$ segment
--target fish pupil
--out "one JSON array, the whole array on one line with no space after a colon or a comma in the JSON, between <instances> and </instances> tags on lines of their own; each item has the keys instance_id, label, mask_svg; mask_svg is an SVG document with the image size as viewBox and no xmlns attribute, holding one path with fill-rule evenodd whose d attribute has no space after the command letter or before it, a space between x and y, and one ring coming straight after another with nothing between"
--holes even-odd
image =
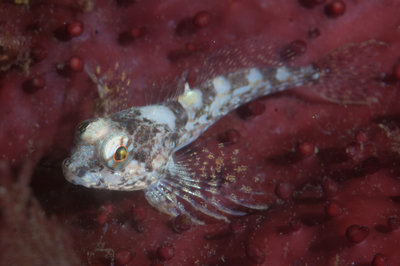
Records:
<instances>
[{"instance_id":1,"label":"fish pupil","mask_svg":"<svg viewBox=\"0 0 400 266\"><path fill-rule=\"evenodd\" d=\"M115 152L114 157L115 161L122 161L126 159L128 155L128 151L127 150L124 146L120 146Z\"/></svg>"}]
</instances>

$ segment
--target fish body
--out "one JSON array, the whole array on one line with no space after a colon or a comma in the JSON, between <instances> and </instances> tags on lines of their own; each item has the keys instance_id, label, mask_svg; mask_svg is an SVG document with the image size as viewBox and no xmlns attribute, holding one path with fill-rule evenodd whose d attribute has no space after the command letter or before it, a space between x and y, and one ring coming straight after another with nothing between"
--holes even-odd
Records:
<instances>
[{"instance_id":1,"label":"fish body","mask_svg":"<svg viewBox=\"0 0 400 266\"><path fill-rule=\"evenodd\" d=\"M287 66L278 62L269 67L257 68L246 68L214 77L193 88L186 84L183 94L158 104L130 108L107 116L86 121L80 125L75 146L70 157L63 162L63 171L66 179L75 184L91 188L127 191L144 190L149 203L159 210L173 216L184 214L188 215L196 222L202 222L189 212L186 205L189 205L197 211L209 216L227 221L226 215L243 215L245 212L235 210L218 199L218 186L211 181L201 181L186 167L174 158L173 153L192 142L219 119L241 105L259 97L295 87L304 86L308 87L322 97L334 102L345 103L368 103L377 101L379 94L372 83L366 79L366 73L371 79L376 70L355 59L352 52L369 53L383 44L374 41L367 43L352 45L334 52L320 59L317 63L306 66ZM242 199L228 195L222 195L230 203L256 209L267 209L269 204L251 205ZM355 78L360 78L351 88L346 85L349 80L354 81ZM353 56L351 61L344 60Z\"/></svg>"}]
</instances>

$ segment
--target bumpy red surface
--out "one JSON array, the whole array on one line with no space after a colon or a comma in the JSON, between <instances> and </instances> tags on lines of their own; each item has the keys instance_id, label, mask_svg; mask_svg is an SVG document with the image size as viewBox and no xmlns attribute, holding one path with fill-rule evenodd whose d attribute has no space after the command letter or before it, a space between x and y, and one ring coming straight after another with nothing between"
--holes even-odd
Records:
<instances>
[{"instance_id":1,"label":"bumpy red surface","mask_svg":"<svg viewBox=\"0 0 400 266\"><path fill-rule=\"evenodd\" d=\"M385 42L390 46L379 62L386 73L385 81L394 88L398 88L400 45L399 1L250 1L212 0L136 1L131 0L67 1L4 1L0 5L0 143L1 169L0 264L77 265L79 260L84 265L252 265L400 265L399 241L400 165L400 96L396 90L384 91L383 102L373 105L342 106L302 96L302 88L258 100L225 117L207 132L204 137L219 140L239 149L242 160L249 168L249 183L256 178L270 198L271 209L232 219L232 225L214 222L204 226L194 226L183 216L172 220L150 207L140 192L116 192L96 191L70 185L63 178L60 165L72 146L76 123L100 112L97 89L87 73L95 73L98 65L102 76L107 71L115 76L125 74L130 83L125 85L111 109L145 104L148 96L157 100L171 81L179 84L183 77L195 79L205 56L225 47L242 47L243 40L257 38L282 48L282 58L296 56L298 64L307 64L343 44L376 39Z\"/></svg>"}]
</instances>

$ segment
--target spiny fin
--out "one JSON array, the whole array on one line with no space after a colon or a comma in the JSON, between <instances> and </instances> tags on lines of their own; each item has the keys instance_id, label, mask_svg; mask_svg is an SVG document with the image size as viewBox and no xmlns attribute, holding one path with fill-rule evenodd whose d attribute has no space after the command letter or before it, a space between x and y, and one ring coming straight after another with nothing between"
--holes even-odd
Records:
<instances>
[{"instance_id":1,"label":"spiny fin","mask_svg":"<svg viewBox=\"0 0 400 266\"><path fill-rule=\"evenodd\" d=\"M128 94L131 89L132 83L130 79L130 72L128 72L128 68L122 68L118 63L114 63L114 67L110 67L106 69L102 69L100 65L96 64L90 67L90 63L86 63L84 70L97 89L98 97L97 101L95 103L95 112L96 116L104 116L129 108L128 99Z\"/></svg>"},{"instance_id":2,"label":"spiny fin","mask_svg":"<svg viewBox=\"0 0 400 266\"><path fill-rule=\"evenodd\" d=\"M319 70L320 79L315 84L310 84L310 88L323 98L329 101L342 104L368 104L380 102L384 94L382 90L387 85L383 81L384 74L379 59L388 47L388 44L374 40L370 40L365 42L357 44L350 44L343 46L332 52L322 57L313 63L313 66Z\"/></svg>"},{"instance_id":3,"label":"spiny fin","mask_svg":"<svg viewBox=\"0 0 400 266\"><path fill-rule=\"evenodd\" d=\"M205 216L211 217L218 220L229 222L229 216L242 216L247 214L246 210L250 209L259 210L266 210L269 206L265 200L258 199L265 196L264 192L260 191L255 191L249 187L241 185L238 176L234 176L235 169L242 168L242 174L245 175L244 167L236 163L236 159L232 159L234 155L226 153L220 153L224 157L213 154L207 148L199 152L193 152L184 160L170 161L165 173L165 177L155 184L146 189L145 195L149 203L157 209L172 216L176 216L182 214L189 216L196 224L202 224ZM230 159L234 160L236 165L231 165L226 162Z\"/></svg>"},{"instance_id":4,"label":"spiny fin","mask_svg":"<svg viewBox=\"0 0 400 266\"><path fill-rule=\"evenodd\" d=\"M193 86L197 86L219 75L225 75L243 69L258 67L275 68L281 66L285 63L280 56L280 52L281 46L273 42L267 42L262 38L256 37L248 39L236 41L232 44L217 48L214 48L212 52L206 53L200 57L201 66L200 66L198 71L196 71Z\"/></svg>"}]
</instances>

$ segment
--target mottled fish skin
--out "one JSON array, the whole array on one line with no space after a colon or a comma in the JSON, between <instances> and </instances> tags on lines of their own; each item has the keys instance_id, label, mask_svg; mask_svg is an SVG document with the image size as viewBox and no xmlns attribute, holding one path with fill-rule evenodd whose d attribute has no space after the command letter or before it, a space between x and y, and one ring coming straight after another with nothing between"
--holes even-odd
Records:
<instances>
[{"instance_id":1,"label":"mottled fish skin","mask_svg":"<svg viewBox=\"0 0 400 266\"><path fill-rule=\"evenodd\" d=\"M241 105L259 97L288 89L305 85L315 89L320 95L335 102L377 100L368 94L373 83L364 80L351 83L352 88L340 87L336 85L361 76L372 75L371 71L377 70L367 68L363 62L355 60L353 65L345 60L347 69L342 67L340 61L335 62L335 58L344 59L353 58L352 51L368 53L383 44L371 41L337 51L320 60L320 64L301 67L285 66L281 64L268 68L248 68L224 75L217 76L191 89L186 83L183 94L159 104L127 109L112 115L83 122L80 126L75 146L70 157L63 162L63 171L66 179L75 184L91 188L127 191L144 190L149 203L159 210L173 216L187 213L195 222L202 223L196 217L192 216L181 201L188 203L197 211L217 219L228 221L225 215L242 215L246 213L232 210L217 201L214 197L203 196L202 191L207 190L210 195L218 195L217 189L207 189L182 165L173 159L174 152L189 144L220 118ZM268 205L251 205L233 197L224 197L235 204L255 209L267 209ZM198 204L197 199L213 206L216 211L211 211L203 205ZM354 69L362 69L359 74ZM355 94L348 90L354 89ZM358 64L363 66L358 68Z\"/></svg>"},{"instance_id":2,"label":"mottled fish skin","mask_svg":"<svg viewBox=\"0 0 400 266\"><path fill-rule=\"evenodd\" d=\"M197 88L190 89L187 85L184 92L175 102L180 104L186 113L187 123L179 128L179 148L188 144L194 140L211 125L223 116L243 104L251 101L262 96L268 95L283 90L316 82L319 78L320 74L318 70L311 66L305 67L288 67L283 66L276 68L251 68L242 70L222 76L218 76L202 84Z\"/></svg>"},{"instance_id":3,"label":"mottled fish skin","mask_svg":"<svg viewBox=\"0 0 400 266\"><path fill-rule=\"evenodd\" d=\"M252 68L239 71L223 76L218 76L196 88L190 89L186 83L185 92L175 99L171 99L161 104L130 108L103 118L99 118L89 122L84 131L79 133L75 149L71 157L64 162L64 175L70 182L88 187L116 190L140 190L148 187L163 178L166 167L172 157L173 152L192 142L213 123L233 109L258 97L317 80L319 73L311 67L305 68L295 68L281 67L273 69L266 68L262 69ZM121 146L127 147L129 155L123 162L107 166L107 163L113 160L113 153Z\"/></svg>"}]
</instances>

